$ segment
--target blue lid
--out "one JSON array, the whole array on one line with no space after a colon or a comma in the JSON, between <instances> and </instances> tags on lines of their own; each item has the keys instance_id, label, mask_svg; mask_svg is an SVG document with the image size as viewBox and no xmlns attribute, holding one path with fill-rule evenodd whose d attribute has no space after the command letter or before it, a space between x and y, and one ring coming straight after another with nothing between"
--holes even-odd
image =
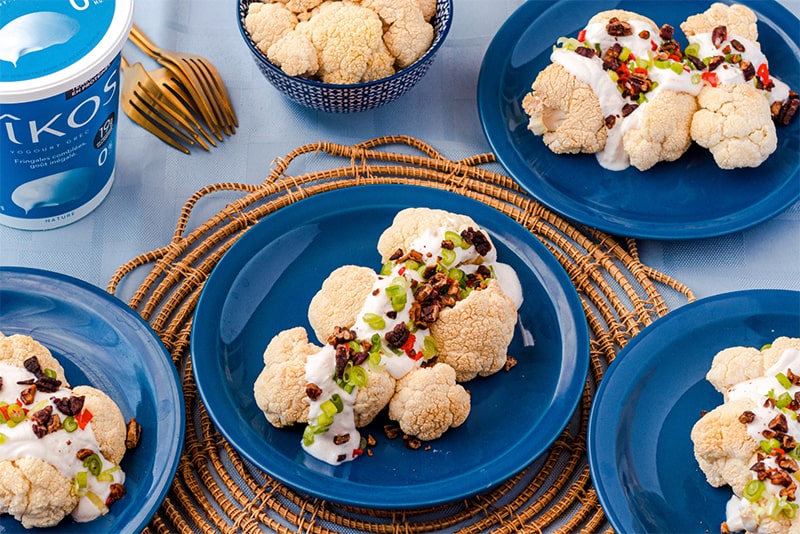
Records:
<instances>
[{"instance_id":1,"label":"blue lid","mask_svg":"<svg viewBox=\"0 0 800 534\"><path fill-rule=\"evenodd\" d=\"M94 68L117 54L127 37L132 17L132 0L5 0L0 14L0 102L19 101L14 95L49 88L53 94L68 89L67 85L83 82L82 76L92 76ZM50 95L38 94L37 99Z\"/></svg>"}]
</instances>

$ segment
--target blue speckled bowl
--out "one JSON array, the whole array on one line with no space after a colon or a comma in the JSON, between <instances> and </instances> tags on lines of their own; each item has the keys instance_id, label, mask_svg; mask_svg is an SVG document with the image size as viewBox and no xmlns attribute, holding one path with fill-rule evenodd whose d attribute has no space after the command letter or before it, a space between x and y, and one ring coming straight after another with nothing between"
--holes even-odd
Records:
<instances>
[{"instance_id":1,"label":"blue speckled bowl","mask_svg":"<svg viewBox=\"0 0 800 534\"><path fill-rule=\"evenodd\" d=\"M434 39L428 51L413 64L391 76L370 82L342 85L325 83L301 77L289 76L268 60L265 56L254 44L244 26L244 20L251 0L238 0L238 27L259 69L270 83L292 100L304 106L321 111L339 113L358 112L376 108L393 101L407 92L424 76L432 63L439 48L444 41L451 26L453 6L452 0L437 0L436 15L432 21L434 28Z\"/></svg>"}]
</instances>

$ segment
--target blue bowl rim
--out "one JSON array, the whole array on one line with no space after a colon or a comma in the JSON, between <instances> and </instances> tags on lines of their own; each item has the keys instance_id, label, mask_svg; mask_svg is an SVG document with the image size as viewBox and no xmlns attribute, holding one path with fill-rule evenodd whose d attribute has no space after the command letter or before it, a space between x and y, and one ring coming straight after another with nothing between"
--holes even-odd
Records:
<instances>
[{"instance_id":1,"label":"blue bowl rim","mask_svg":"<svg viewBox=\"0 0 800 534\"><path fill-rule=\"evenodd\" d=\"M390 76L367 82L361 82L354 84L334 84L322 82L299 76L290 76L267 59L264 55L255 45L244 27L242 17L239 16L242 3L249 4L256 0L237 0L237 25L242 37L256 60L277 75L291 79L296 82L321 89L355 89L381 85L403 77L411 71L415 70L433 58L447 36L452 25L453 0L444 0L449 6L448 14L442 32L435 36L432 44L423 56L417 59L414 63ZM438 10L434 17L438 16Z\"/></svg>"}]
</instances>

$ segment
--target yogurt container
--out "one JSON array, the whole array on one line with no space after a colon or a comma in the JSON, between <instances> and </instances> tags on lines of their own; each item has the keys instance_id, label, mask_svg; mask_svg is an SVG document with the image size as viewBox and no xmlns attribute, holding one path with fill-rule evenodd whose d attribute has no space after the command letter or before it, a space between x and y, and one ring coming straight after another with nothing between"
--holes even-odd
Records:
<instances>
[{"instance_id":1,"label":"yogurt container","mask_svg":"<svg viewBox=\"0 0 800 534\"><path fill-rule=\"evenodd\" d=\"M111 188L115 171L116 135L119 113L119 95L121 87L119 76L120 54L132 24L134 0L0 0L0 224L25 230L46 230L69 224L86 215L101 203Z\"/></svg>"}]
</instances>

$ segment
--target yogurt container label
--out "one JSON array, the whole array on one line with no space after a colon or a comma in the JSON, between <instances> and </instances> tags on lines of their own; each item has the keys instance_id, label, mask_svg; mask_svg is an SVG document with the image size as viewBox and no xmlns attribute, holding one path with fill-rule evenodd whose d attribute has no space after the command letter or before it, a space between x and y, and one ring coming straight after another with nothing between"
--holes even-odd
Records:
<instances>
[{"instance_id":1,"label":"yogurt container label","mask_svg":"<svg viewBox=\"0 0 800 534\"><path fill-rule=\"evenodd\" d=\"M65 225L89 213L103 200L110 189L114 177L120 82L119 76L120 52L130 28L133 3L117 0L0 0L0 151L0 223L23 229L47 229Z\"/></svg>"}]
</instances>

